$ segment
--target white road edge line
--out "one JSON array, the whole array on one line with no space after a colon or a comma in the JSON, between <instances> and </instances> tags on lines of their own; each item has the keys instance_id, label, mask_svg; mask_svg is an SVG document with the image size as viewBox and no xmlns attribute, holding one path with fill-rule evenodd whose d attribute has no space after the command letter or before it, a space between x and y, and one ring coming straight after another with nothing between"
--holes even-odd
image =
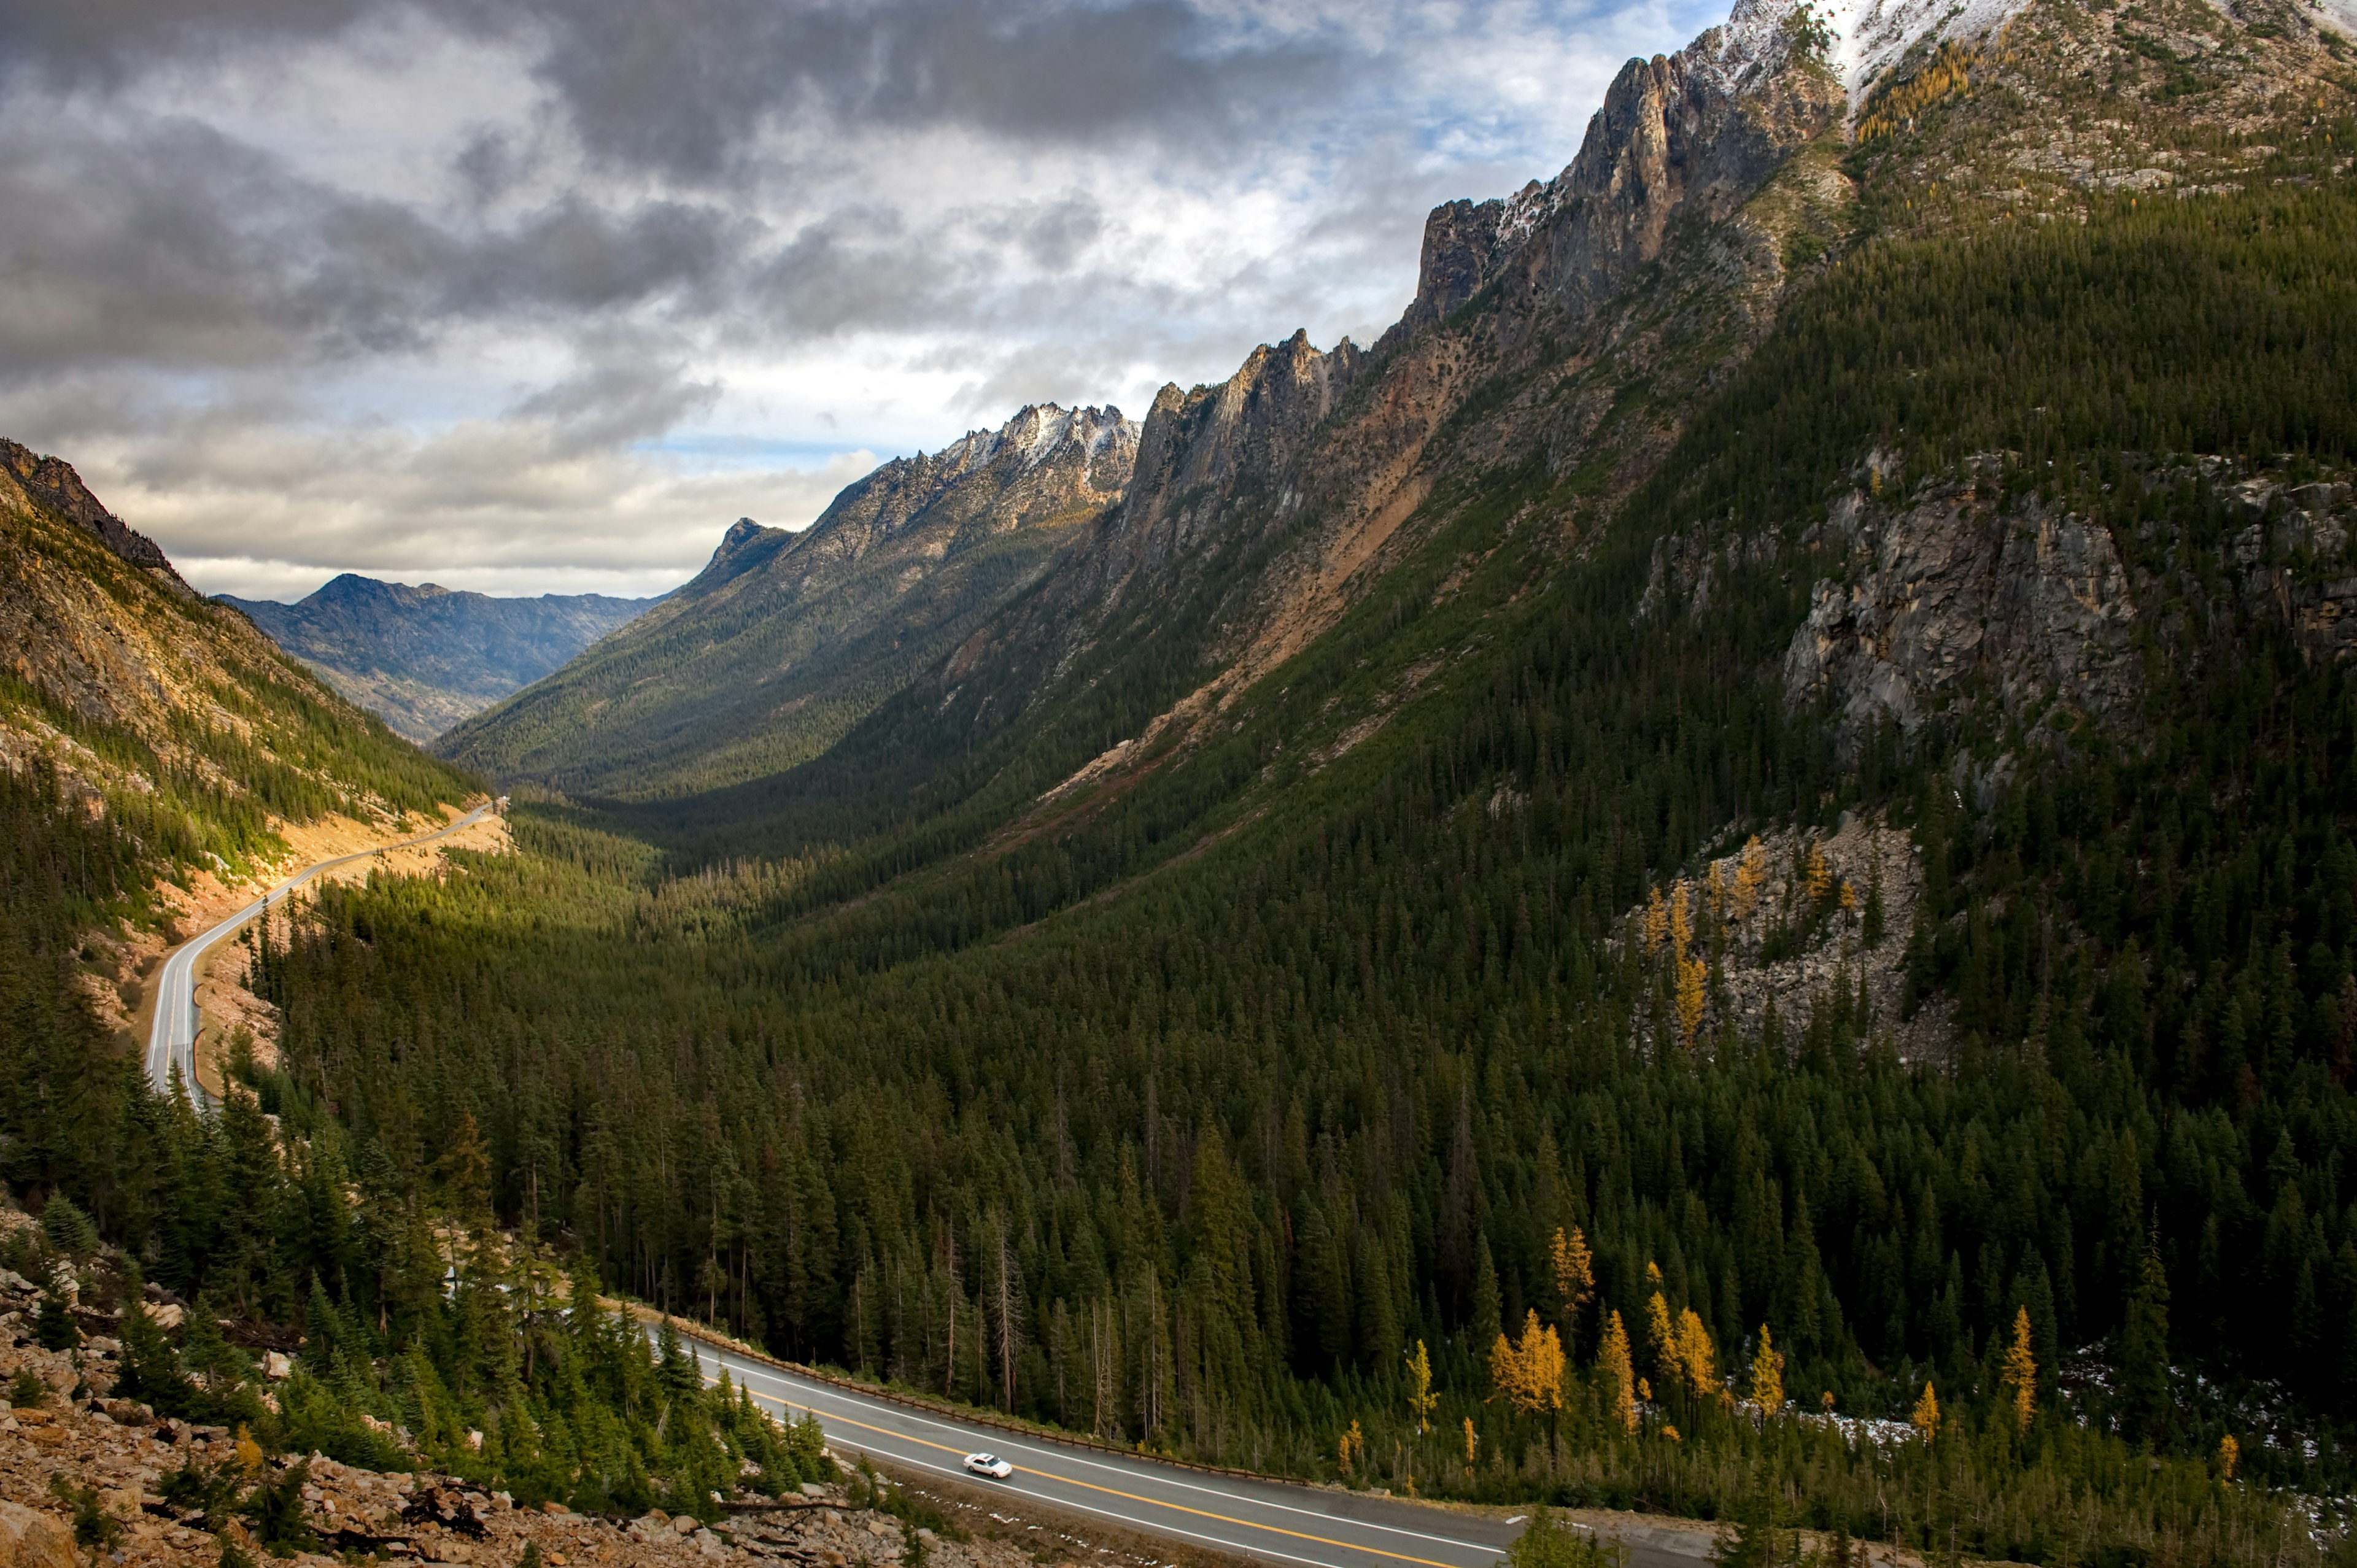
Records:
<instances>
[{"instance_id":1,"label":"white road edge line","mask_svg":"<svg viewBox=\"0 0 2357 1568\"><path fill-rule=\"evenodd\" d=\"M1252 1505L1310 1519L1356 1527L1468 1551L1503 1553L1501 1549L1364 1520L1285 1504L1255 1496L1250 1499ZM994 1439L994 1446L1083 1466L1116 1476L1135 1477L1137 1472L1118 1466L1085 1458L1062 1446L1049 1448L1026 1443L1018 1437L1010 1442L1003 1437ZM837 1399L866 1408L880 1408L908 1421L962 1435L964 1430L944 1422L930 1418L887 1402L865 1400L860 1396L821 1384L803 1384L823 1390ZM1151 1471L1154 1483L1229 1500L1233 1494ZM741 1363L744 1369L757 1368L759 1363ZM1141 1466L1151 1466L1151 1459L1140 1459Z\"/></svg>"},{"instance_id":2,"label":"white road edge line","mask_svg":"<svg viewBox=\"0 0 2357 1568\"><path fill-rule=\"evenodd\" d=\"M1251 1555L1276 1557L1318 1568L1341 1567L1272 1548L1245 1545L1162 1523L1146 1521L1090 1503L1068 1499L1005 1482L994 1482L994 1487L1051 1508L1075 1509L1127 1524L1151 1534L1176 1535ZM891 1463L909 1466L970 1483L973 1478L964 1471L927 1459L883 1451L868 1439L845 1437L835 1440L864 1453L872 1448ZM792 1405L781 1396L756 1393L755 1398L766 1398L791 1411ZM747 1365L737 1368L740 1373L759 1369ZM899 1434L885 1433L877 1434L888 1439ZM770 1381L780 1380L773 1374L766 1374ZM906 1437L909 1442L923 1441Z\"/></svg>"},{"instance_id":3,"label":"white road edge line","mask_svg":"<svg viewBox=\"0 0 2357 1568\"><path fill-rule=\"evenodd\" d=\"M690 1337L694 1348L737 1371L740 1383L748 1372L777 1385L811 1392L851 1406L963 1437L973 1435L963 1428L914 1412L904 1407L808 1380L730 1354L720 1348ZM1254 1497L1246 1499L1248 1506L1269 1509L1329 1523L1367 1530L1491 1556L1493 1560L1503 1555L1503 1549L1340 1515L1326 1513ZM1060 1462L1074 1463L1134 1480L1138 1473L1122 1466L1091 1460L1060 1446L1053 1448L995 1438L993 1446L1011 1448ZM1158 1474L1150 1474L1152 1482L1232 1502L1237 1499L1215 1488ZM1094 1510L1135 1525L1138 1521L1103 1510ZM1171 1527L1175 1533L1189 1534L1190 1539L1211 1540ZM809 1408L813 1402L807 1396L802 1402Z\"/></svg>"}]
</instances>

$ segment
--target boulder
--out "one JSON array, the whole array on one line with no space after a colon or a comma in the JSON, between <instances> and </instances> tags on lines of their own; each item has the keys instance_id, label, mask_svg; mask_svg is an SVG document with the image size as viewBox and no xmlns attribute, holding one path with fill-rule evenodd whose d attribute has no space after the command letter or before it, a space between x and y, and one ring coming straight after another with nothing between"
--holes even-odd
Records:
<instances>
[{"instance_id":1,"label":"boulder","mask_svg":"<svg viewBox=\"0 0 2357 1568\"><path fill-rule=\"evenodd\" d=\"M56 1519L16 1503L0 1501L0 1568L79 1568L71 1533Z\"/></svg>"}]
</instances>

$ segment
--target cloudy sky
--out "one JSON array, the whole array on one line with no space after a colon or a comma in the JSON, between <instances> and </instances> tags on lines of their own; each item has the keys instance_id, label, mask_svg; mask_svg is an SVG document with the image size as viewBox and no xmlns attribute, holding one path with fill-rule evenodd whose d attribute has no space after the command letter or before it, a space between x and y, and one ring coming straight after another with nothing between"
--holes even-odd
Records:
<instances>
[{"instance_id":1,"label":"cloudy sky","mask_svg":"<svg viewBox=\"0 0 2357 1568\"><path fill-rule=\"evenodd\" d=\"M502 593L661 591L693 572L737 515L797 528L877 459L941 445L1032 402L1113 403L1140 416L1158 384L1223 379L1253 344L1291 333L1372 341L1411 296L1423 215L1437 200L1501 194L1567 164L1611 74L1628 56L1673 48L1725 13L1713 0L0 0L0 433L68 457L119 514L156 537L203 590L295 599L340 570Z\"/></svg>"}]
</instances>

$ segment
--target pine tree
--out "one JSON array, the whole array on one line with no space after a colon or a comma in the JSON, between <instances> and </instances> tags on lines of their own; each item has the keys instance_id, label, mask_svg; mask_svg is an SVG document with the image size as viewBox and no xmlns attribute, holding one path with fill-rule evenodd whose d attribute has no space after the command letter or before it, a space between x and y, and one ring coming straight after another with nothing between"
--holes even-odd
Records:
<instances>
[{"instance_id":1,"label":"pine tree","mask_svg":"<svg viewBox=\"0 0 2357 1568\"><path fill-rule=\"evenodd\" d=\"M2118 1337L2119 1388L2126 1431L2134 1437L2155 1438L2164 1431L2170 1416L2170 1387L2169 1359L2169 1286L2156 1243L2147 1240L2135 1288L2127 1303Z\"/></svg>"},{"instance_id":2,"label":"pine tree","mask_svg":"<svg viewBox=\"0 0 2357 1568\"><path fill-rule=\"evenodd\" d=\"M1502 1334L1501 1295L1496 1271L1487 1236L1484 1232L1477 1240L1474 1265L1472 1316L1469 1325L1473 1346L1488 1345Z\"/></svg>"},{"instance_id":3,"label":"pine tree","mask_svg":"<svg viewBox=\"0 0 2357 1568\"><path fill-rule=\"evenodd\" d=\"M464 1110L451 1133L448 1144L432 1167L445 1205L454 1216L472 1223L489 1219L491 1208L491 1170L490 1155L471 1110Z\"/></svg>"}]
</instances>

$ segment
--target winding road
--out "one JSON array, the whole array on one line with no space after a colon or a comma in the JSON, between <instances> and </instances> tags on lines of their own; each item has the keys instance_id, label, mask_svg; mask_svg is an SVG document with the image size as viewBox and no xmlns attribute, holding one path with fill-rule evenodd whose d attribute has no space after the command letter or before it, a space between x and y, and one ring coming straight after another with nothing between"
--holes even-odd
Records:
<instances>
[{"instance_id":1,"label":"winding road","mask_svg":"<svg viewBox=\"0 0 2357 1568\"><path fill-rule=\"evenodd\" d=\"M777 1363L696 1336L690 1340L711 1380L723 1370L774 1413L810 1411L818 1416L836 1454L864 1454L893 1466L1004 1491L1034 1504L1125 1527L1142 1534L1291 1568L1493 1568L1520 1530L1521 1519L1492 1519L1402 1499L1232 1475L1023 1434L958 1419L800 1374ZM1634 1524L1620 1533L1632 1568L1695 1568L1706 1551L1706 1536ZM1015 1465L1013 1475L1001 1483L974 1477L963 1470L963 1455L978 1450L996 1454Z\"/></svg>"},{"instance_id":2,"label":"winding road","mask_svg":"<svg viewBox=\"0 0 2357 1568\"><path fill-rule=\"evenodd\" d=\"M392 844L381 845L317 862L281 881L254 901L172 950L158 973L156 1010L145 1057L145 1069L157 1092L169 1092L172 1070L178 1067L186 1094L201 1110L208 1099L197 1082L193 1048L201 1026L194 995L196 967L205 953L296 889L322 872L393 849L429 843L474 824L494 811L496 802L489 800L444 828Z\"/></svg>"}]
</instances>

